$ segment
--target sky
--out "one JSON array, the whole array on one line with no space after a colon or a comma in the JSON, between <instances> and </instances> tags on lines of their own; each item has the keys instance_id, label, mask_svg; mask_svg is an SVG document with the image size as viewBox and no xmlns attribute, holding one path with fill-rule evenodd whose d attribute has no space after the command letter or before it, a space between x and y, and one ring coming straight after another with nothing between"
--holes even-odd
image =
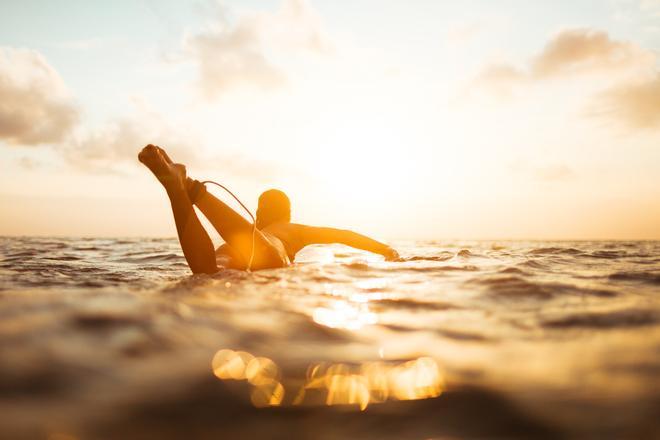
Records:
<instances>
[{"instance_id":1,"label":"sky","mask_svg":"<svg viewBox=\"0 0 660 440\"><path fill-rule=\"evenodd\" d=\"M363 0L192 1L158 0L100 2L23 0L0 2L0 235L115 236L176 236L166 192L137 160L137 152L149 142L161 146L195 178L216 180L232 189L253 211L261 191L279 187L291 197L294 222L352 229L384 239L660 239L660 0L584 0L533 2L523 0L409 1Z\"/></svg>"}]
</instances>

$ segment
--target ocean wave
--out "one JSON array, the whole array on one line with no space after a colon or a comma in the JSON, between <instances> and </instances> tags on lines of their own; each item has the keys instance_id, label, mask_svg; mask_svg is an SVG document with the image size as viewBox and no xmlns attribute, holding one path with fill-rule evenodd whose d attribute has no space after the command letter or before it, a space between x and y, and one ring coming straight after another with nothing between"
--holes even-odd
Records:
<instances>
[{"instance_id":1,"label":"ocean wave","mask_svg":"<svg viewBox=\"0 0 660 440\"><path fill-rule=\"evenodd\" d=\"M651 284L656 285L660 285L660 272L648 271L620 271L609 275L608 278L615 281L637 281Z\"/></svg>"},{"instance_id":2,"label":"ocean wave","mask_svg":"<svg viewBox=\"0 0 660 440\"><path fill-rule=\"evenodd\" d=\"M607 259L617 259L629 256L627 252L623 251L615 251L602 250L596 251L586 255L592 258Z\"/></svg>"},{"instance_id":3,"label":"ocean wave","mask_svg":"<svg viewBox=\"0 0 660 440\"><path fill-rule=\"evenodd\" d=\"M160 262L179 261L182 259L182 255L172 253L167 253L163 254L156 254L141 256L140 257L136 256L135 257L131 256L123 257L115 260L119 262L130 263L144 263L153 262L155 263Z\"/></svg>"},{"instance_id":4,"label":"ocean wave","mask_svg":"<svg viewBox=\"0 0 660 440\"><path fill-rule=\"evenodd\" d=\"M522 270L516 267L508 267L499 270L498 273L505 274L530 275L529 274L529 273Z\"/></svg>"},{"instance_id":5,"label":"ocean wave","mask_svg":"<svg viewBox=\"0 0 660 440\"><path fill-rule=\"evenodd\" d=\"M49 260L60 261L79 261L85 259L81 256L67 255L60 255L56 256L50 256L44 257Z\"/></svg>"},{"instance_id":6,"label":"ocean wave","mask_svg":"<svg viewBox=\"0 0 660 440\"><path fill-rule=\"evenodd\" d=\"M449 303L436 301L434 302L417 300L406 298L394 298L390 299L378 299L370 301L369 304L376 310L382 310L401 309L418 311L422 312L427 311L438 311L456 309L457 306Z\"/></svg>"},{"instance_id":7,"label":"ocean wave","mask_svg":"<svg viewBox=\"0 0 660 440\"><path fill-rule=\"evenodd\" d=\"M435 332L446 338L460 341L464 341L486 343L491 343L496 341L495 339L479 333L460 330L450 329L440 329Z\"/></svg>"},{"instance_id":8,"label":"ocean wave","mask_svg":"<svg viewBox=\"0 0 660 440\"><path fill-rule=\"evenodd\" d=\"M546 300L556 297L569 295L578 296L589 296L605 298L610 298L619 295L616 291L610 289L598 288L587 288L572 284L544 282L535 282L520 276L494 276L469 280L468 283L473 284L477 284L485 287L489 293L497 297L508 298L532 298Z\"/></svg>"},{"instance_id":9,"label":"ocean wave","mask_svg":"<svg viewBox=\"0 0 660 440\"><path fill-rule=\"evenodd\" d=\"M401 260L405 262L424 261L434 261L441 262L449 260L453 258L454 254L450 252L445 252L439 255L429 256L417 256L405 257Z\"/></svg>"},{"instance_id":10,"label":"ocean wave","mask_svg":"<svg viewBox=\"0 0 660 440\"><path fill-rule=\"evenodd\" d=\"M574 248L552 247L539 247L541 248L536 248L528 251L527 253L533 255L580 255L584 253L584 252L578 249Z\"/></svg>"},{"instance_id":11,"label":"ocean wave","mask_svg":"<svg viewBox=\"0 0 660 440\"><path fill-rule=\"evenodd\" d=\"M486 287L488 292L498 297L509 298L518 298L533 297L537 299L550 299L556 294L555 290L540 283L535 283L518 276L498 276L492 277L473 279L467 282Z\"/></svg>"},{"instance_id":12,"label":"ocean wave","mask_svg":"<svg viewBox=\"0 0 660 440\"><path fill-rule=\"evenodd\" d=\"M36 422L49 427L75 427L75 437L134 438L158 425L154 438L181 438L203 432L207 437L268 438L279 432L281 437L400 438L404 437L599 438L629 433L655 433L657 423L653 414L659 400L656 360L660 343L660 296L658 267L660 243L580 242L497 242L507 250L494 249L493 241L397 243L404 260L392 263L338 246L324 247L291 267L250 273L227 269L212 275L191 275L176 239L5 239L0 239L0 392L11 411L0 415L5 437L8 423L32 433ZM277 380L287 392L276 401L286 407L255 408L253 398L261 379ZM329 408L326 394L318 393L334 384L370 399L367 409L348 404ZM218 380L213 362L214 354L229 348L242 355L231 380ZM432 361L446 382L439 397L429 396L425 372L408 368L422 358ZM319 365L332 365L332 373L308 387ZM257 375L268 359L280 367L272 377ZM384 384L401 386L394 402L385 395ZM45 411L44 399L58 403L57 412ZM381 372L373 384L366 375L367 371Z\"/></svg>"},{"instance_id":13,"label":"ocean wave","mask_svg":"<svg viewBox=\"0 0 660 440\"><path fill-rule=\"evenodd\" d=\"M456 255L457 257L461 257L466 258L473 256L472 252L470 250L466 249L461 249Z\"/></svg>"},{"instance_id":14,"label":"ocean wave","mask_svg":"<svg viewBox=\"0 0 660 440\"><path fill-rule=\"evenodd\" d=\"M571 328L586 328L611 329L623 327L636 327L652 325L660 322L660 315L657 311L645 309L626 309L604 312L599 312L577 313L562 317L542 321L542 326L548 328L564 329Z\"/></svg>"},{"instance_id":15,"label":"ocean wave","mask_svg":"<svg viewBox=\"0 0 660 440\"><path fill-rule=\"evenodd\" d=\"M531 260L529 259L525 261L520 263L519 262L519 266L527 267L535 269L545 269L549 267L551 265L548 263L544 263L540 261L536 260Z\"/></svg>"},{"instance_id":16,"label":"ocean wave","mask_svg":"<svg viewBox=\"0 0 660 440\"><path fill-rule=\"evenodd\" d=\"M368 263L362 262L349 262L351 263L346 263L342 265L344 267L350 269L361 271L366 271L372 269L369 265Z\"/></svg>"},{"instance_id":17,"label":"ocean wave","mask_svg":"<svg viewBox=\"0 0 660 440\"><path fill-rule=\"evenodd\" d=\"M446 264L444 265L431 265L427 266L407 265L399 265L389 268L383 269L379 269L380 272L398 273L403 272L427 274L434 274L454 272L471 272L478 271L479 267L475 265L466 265Z\"/></svg>"}]
</instances>

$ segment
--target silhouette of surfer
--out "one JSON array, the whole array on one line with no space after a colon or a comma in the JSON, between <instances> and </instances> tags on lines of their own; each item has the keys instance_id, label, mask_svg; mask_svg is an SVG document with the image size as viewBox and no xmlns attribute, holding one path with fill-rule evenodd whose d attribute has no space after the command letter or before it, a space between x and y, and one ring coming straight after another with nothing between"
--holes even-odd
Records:
<instances>
[{"instance_id":1,"label":"silhouette of surfer","mask_svg":"<svg viewBox=\"0 0 660 440\"><path fill-rule=\"evenodd\" d=\"M347 230L291 223L290 199L281 191L273 189L264 192L259 198L256 220L256 227L226 204L208 192L202 183L187 177L185 166L172 161L162 148L149 144L141 150L138 156L139 161L149 168L164 187L169 197L182 250L193 273L213 273L224 267L239 269L260 269L284 267L290 264L301 249L310 244L340 243L355 248L383 255L387 261L399 259L397 251L385 244L360 234ZM215 250L209 236L199 220L193 206L198 208L218 232L226 243Z\"/></svg>"}]
</instances>

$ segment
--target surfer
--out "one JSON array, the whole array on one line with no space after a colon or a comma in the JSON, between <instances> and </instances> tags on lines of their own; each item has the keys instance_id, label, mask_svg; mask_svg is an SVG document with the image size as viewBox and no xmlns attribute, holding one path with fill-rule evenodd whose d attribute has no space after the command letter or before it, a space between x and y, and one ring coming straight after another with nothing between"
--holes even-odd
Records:
<instances>
[{"instance_id":1,"label":"surfer","mask_svg":"<svg viewBox=\"0 0 660 440\"><path fill-rule=\"evenodd\" d=\"M265 192L259 197L256 219L256 227L230 207L207 191L204 184L187 177L185 165L173 162L162 148L149 144L138 154L139 161L149 168L164 187L169 197L176 225L178 237L185 257L193 273L215 273L222 267L241 269L260 269L284 267L293 261L297 252L307 245L316 244L339 243L355 248L383 255L387 261L399 259L397 251L387 245L360 234L347 230L313 226L291 223L290 201L283 191L272 189ZM209 236L198 218L193 206L200 210L226 242L215 251Z\"/></svg>"}]
</instances>

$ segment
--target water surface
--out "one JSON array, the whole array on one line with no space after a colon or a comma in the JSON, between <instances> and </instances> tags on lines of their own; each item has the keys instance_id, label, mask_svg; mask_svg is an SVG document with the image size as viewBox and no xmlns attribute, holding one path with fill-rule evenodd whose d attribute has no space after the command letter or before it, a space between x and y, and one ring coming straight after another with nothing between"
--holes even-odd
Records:
<instances>
[{"instance_id":1,"label":"water surface","mask_svg":"<svg viewBox=\"0 0 660 440\"><path fill-rule=\"evenodd\" d=\"M293 267L252 273L224 270L212 276L191 276L175 239L76 239L0 237L0 425L11 438L45 438L59 434L82 438L331 438L650 438L660 435L657 416L660 412L660 242L466 242L452 241L396 243L404 261L392 262L340 246L310 247L301 252Z\"/></svg>"}]
</instances>

